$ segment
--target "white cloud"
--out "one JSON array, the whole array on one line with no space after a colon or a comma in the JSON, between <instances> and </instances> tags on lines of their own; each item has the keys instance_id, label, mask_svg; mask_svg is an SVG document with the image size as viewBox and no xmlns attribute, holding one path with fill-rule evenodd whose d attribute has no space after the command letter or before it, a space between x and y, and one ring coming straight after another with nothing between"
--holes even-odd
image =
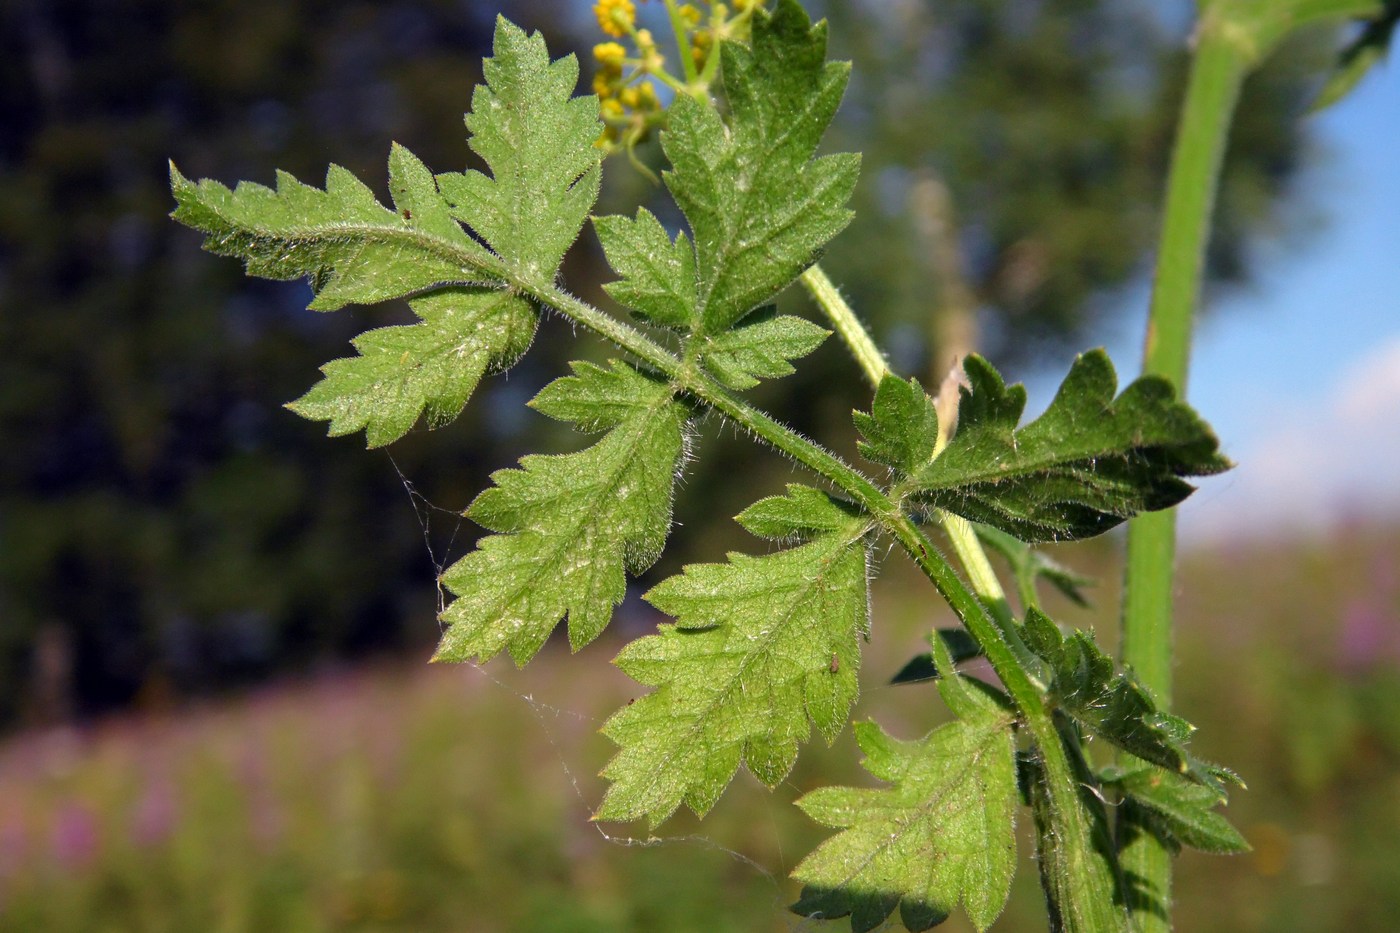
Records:
<instances>
[{"instance_id":1,"label":"white cloud","mask_svg":"<svg viewBox=\"0 0 1400 933\"><path fill-rule=\"evenodd\" d=\"M1203 481L1199 490L1181 508L1180 527L1184 542L1192 544L1324 529L1346 519L1400 519L1400 338L1399 334L1382 343L1348 369L1346 376L1333 387L1311 387L1301 381L1297 399L1274 429L1262 432L1258 440L1230 453L1239 465L1224 476Z\"/></svg>"}]
</instances>

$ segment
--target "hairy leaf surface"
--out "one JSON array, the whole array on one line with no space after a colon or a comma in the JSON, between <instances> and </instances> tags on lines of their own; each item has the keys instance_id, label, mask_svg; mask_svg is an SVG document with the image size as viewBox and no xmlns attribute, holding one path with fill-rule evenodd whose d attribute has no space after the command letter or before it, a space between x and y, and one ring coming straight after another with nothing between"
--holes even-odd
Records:
<instances>
[{"instance_id":1,"label":"hairy leaf surface","mask_svg":"<svg viewBox=\"0 0 1400 933\"><path fill-rule=\"evenodd\" d=\"M323 381L289 407L305 417L329 421L333 436L366 429L369 446L385 445L406 433L424 411L432 427L456 417L484 373L510 366L529 346L537 316L524 300L499 291L507 277L548 284L596 198L599 180L597 100L571 97L579 69L573 56L550 63L543 40L498 18L494 57L483 64L488 84L477 88L467 120L472 148L487 162L491 175L473 171L434 176L415 156L396 144L389 157L389 187L394 209L381 205L372 191L342 167L331 166L322 190L279 172L275 189L245 182L231 190L214 181L190 182L171 165L171 184L177 203L174 218L206 234L205 249L244 259L249 275L284 280L308 277L315 295L309 307L320 311L429 293L412 304L423 323L367 332L354 342L361 355L327 364Z\"/></svg>"},{"instance_id":2,"label":"hairy leaf surface","mask_svg":"<svg viewBox=\"0 0 1400 933\"><path fill-rule=\"evenodd\" d=\"M529 303L515 294L501 289L454 288L439 290L409 303L422 322L413 325L386 327L365 332L352 341L360 356L332 361L321 368L325 378L287 408L308 419L330 421L329 434L336 437L365 429L369 448L384 446L405 435L424 413L430 428L448 423L460 413L484 374L511 366L528 348L536 331L537 315Z\"/></svg>"},{"instance_id":3,"label":"hairy leaf surface","mask_svg":"<svg viewBox=\"0 0 1400 933\"><path fill-rule=\"evenodd\" d=\"M611 265L624 277L608 291L642 317L658 324L708 336L719 335L768 302L816 260L823 246L850 222L851 213L846 207L858 176L859 156L845 153L814 158L817 146L838 106L849 76L849 64L826 62L826 25L813 25L796 0L781 0L773 14L759 12L753 21L752 48L728 40L722 44L722 81L730 112L723 118L713 104L678 94L661 141L672 166L664 181L689 222L691 236L672 239L649 212L639 211L636 220L609 217L596 224ZM731 359L716 355L717 375L736 385L767 372L751 366L735 368Z\"/></svg>"},{"instance_id":4,"label":"hairy leaf surface","mask_svg":"<svg viewBox=\"0 0 1400 933\"><path fill-rule=\"evenodd\" d=\"M733 329L707 339L701 357L707 369L725 386L738 390L753 388L763 378L778 378L789 375L795 371L789 361L802 357L816 349L831 332L803 319L788 315L778 315L770 311L757 313Z\"/></svg>"},{"instance_id":5,"label":"hairy leaf surface","mask_svg":"<svg viewBox=\"0 0 1400 933\"><path fill-rule=\"evenodd\" d=\"M466 515L494 532L444 574L443 582L457 598L441 617L449 625L436 655L436 660L488 659L505 648L519 665L531 659L558 623L567 614L570 642L576 650L598 636L625 595L625 570L639 574L659 557L669 531L674 481L681 454L688 410L674 399L674 389L618 362L606 370L586 363L574 363L575 375L554 381L531 403L542 412L606 434L597 444L574 454L523 457L520 468L495 472L495 486L479 495Z\"/></svg>"},{"instance_id":6,"label":"hairy leaf surface","mask_svg":"<svg viewBox=\"0 0 1400 933\"><path fill-rule=\"evenodd\" d=\"M726 564L693 565L653 589L645 598L678 621L627 646L616 660L620 668L640 683L658 688L615 713L602 729L621 748L603 772L612 782L598 814L601 819L626 820L648 817L655 826L684 802L700 815L708 811L743 762L763 782L772 787L788 773L813 723L829 743L841 731L857 694L858 640L868 629L866 521L831 503L820 522L836 526L800 546L760 558L731 553ZM807 497L798 507L807 513L818 506ZM809 519L789 532L810 531Z\"/></svg>"},{"instance_id":7,"label":"hairy leaf surface","mask_svg":"<svg viewBox=\"0 0 1400 933\"><path fill-rule=\"evenodd\" d=\"M874 723L858 723L856 733L869 773L894 786L883 789L832 787L812 791L797 802L816 822L842 830L804 859L792 874L806 886L793 910L801 915L826 918L850 916L853 931L860 933L879 927L898 905L904 926L913 931L925 930L946 920L960 900L977 930L989 927L1004 907L1015 865L1014 809L1017 799L1013 715L985 693L964 688L956 703L960 718L911 743L890 738ZM956 691L957 676L943 682Z\"/></svg>"},{"instance_id":8,"label":"hairy leaf surface","mask_svg":"<svg viewBox=\"0 0 1400 933\"><path fill-rule=\"evenodd\" d=\"M1008 387L988 362L973 354L964 363L971 387L962 390L957 433L942 454L914 473L916 499L1002 530L1028 542L1084 538L1098 534L1141 512L1163 509L1177 504L1194 490L1182 477L1214 474L1230 468L1211 430L1188 405L1177 400L1170 382L1154 377L1139 378L1115 398L1116 376L1107 355L1099 349L1078 357L1047 411L1025 427L1016 428L1025 404L1025 390L1019 385Z\"/></svg>"},{"instance_id":9,"label":"hairy leaf surface","mask_svg":"<svg viewBox=\"0 0 1400 933\"><path fill-rule=\"evenodd\" d=\"M1141 768L1117 777L1112 783L1125 797L1129 805L1140 807L1149 814L1148 824L1171 842L1213 854L1236 854L1249 851L1251 847L1241 834L1214 808L1222 802L1219 794L1209 788L1157 768Z\"/></svg>"},{"instance_id":10,"label":"hairy leaf surface","mask_svg":"<svg viewBox=\"0 0 1400 933\"><path fill-rule=\"evenodd\" d=\"M870 412L853 412L854 423L865 439L857 443L860 453L869 460L888 466L904 474L916 473L933 458L939 431L937 412L933 401L915 379L906 380L893 375L885 375L877 388Z\"/></svg>"},{"instance_id":11,"label":"hairy leaf surface","mask_svg":"<svg viewBox=\"0 0 1400 933\"><path fill-rule=\"evenodd\" d=\"M1053 621L1033 606L1028 612L1023 630L1028 646L1049 665L1051 694L1060 707L1090 732L1137 757L1187 777L1210 790L1218 800L1225 797L1224 783L1239 783L1237 778L1224 769L1200 761L1190 754L1185 744L1195 728L1184 720L1160 710L1149 692L1128 672L1116 670L1113 660L1099 649L1090 634L1079 631L1065 637Z\"/></svg>"}]
</instances>

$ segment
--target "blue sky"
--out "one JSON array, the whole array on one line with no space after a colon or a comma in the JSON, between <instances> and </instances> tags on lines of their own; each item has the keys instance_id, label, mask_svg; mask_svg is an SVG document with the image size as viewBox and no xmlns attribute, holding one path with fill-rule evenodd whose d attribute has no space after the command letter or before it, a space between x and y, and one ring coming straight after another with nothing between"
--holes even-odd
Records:
<instances>
[{"instance_id":1,"label":"blue sky","mask_svg":"<svg viewBox=\"0 0 1400 933\"><path fill-rule=\"evenodd\" d=\"M1198 329L1187 396L1216 428L1239 467L1226 476L1207 480L1182 509L1182 534L1188 542L1216 541L1245 534L1322 528L1340 519L1400 515L1400 66L1394 61L1376 68L1348 99L1314 118L1328 157L1310 180L1324 227L1298 243L1272 247L1259 258L1255 285L1208 299L1216 306ZM1124 314L1103 337L1125 380L1137 374L1146 307L1142 300L1140 312ZM1033 404L1045 404L1070 360L1065 357L1027 381Z\"/></svg>"}]
</instances>

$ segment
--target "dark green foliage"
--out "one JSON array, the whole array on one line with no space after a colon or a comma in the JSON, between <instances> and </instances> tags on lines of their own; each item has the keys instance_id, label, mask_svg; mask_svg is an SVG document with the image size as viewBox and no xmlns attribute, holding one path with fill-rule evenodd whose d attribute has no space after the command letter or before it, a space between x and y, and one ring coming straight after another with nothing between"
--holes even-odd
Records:
<instances>
[{"instance_id":1,"label":"dark green foliage","mask_svg":"<svg viewBox=\"0 0 1400 933\"><path fill-rule=\"evenodd\" d=\"M915 379L905 380L889 374L879 384L869 414L857 411L853 415L855 424L865 439L857 444L861 454L871 461L883 464L905 474L916 473L933 458L939 434L938 418L932 400Z\"/></svg>"},{"instance_id":2,"label":"dark green foliage","mask_svg":"<svg viewBox=\"0 0 1400 933\"><path fill-rule=\"evenodd\" d=\"M1167 508L1183 500L1193 488L1181 478L1218 473L1231 465L1217 452L1218 442L1208 426L1183 402L1165 380L1144 376L1115 399L1116 375L1105 353L1094 351L1079 356L1047 411L1026 427L1016 428L1025 404L1025 391L1019 384L1008 388L990 364L973 354L964 363L971 387L963 389L957 432L946 450L911 477L915 499L1005 531L1028 542L1074 539L1099 534L1140 512Z\"/></svg>"},{"instance_id":3,"label":"dark green foliage","mask_svg":"<svg viewBox=\"0 0 1400 933\"><path fill-rule=\"evenodd\" d=\"M1226 770L1197 760L1185 747L1194 727L1184 720L1160 710L1150 694L1127 672L1116 670L1113 660L1098 648L1091 635L1079 630L1065 637L1054 622L1033 606L1028 612L1023 630L1027 643L1046 664L1051 678L1051 695L1062 710L1092 734L1133 755L1188 778L1213 793L1217 801L1224 799L1226 783L1239 783L1239 779Z\"/></svg>"},{"instance_id":4,"label":"dark green foliage","mask_svg":"<svg viewBox=\"0 0 1400 933\"><path fill-rule=\"evenodd\" d=\"M1166 771L1148 767L1113 776L1104 783L1125 797L1125 806L1136 807L1147 814L1146 824L1153 830L1178 845L1216 854L1237 854L1251 850L1248 842L1225 818L1213 810L1222 801L1215 790Z\"/></svg>"}]
</instances>

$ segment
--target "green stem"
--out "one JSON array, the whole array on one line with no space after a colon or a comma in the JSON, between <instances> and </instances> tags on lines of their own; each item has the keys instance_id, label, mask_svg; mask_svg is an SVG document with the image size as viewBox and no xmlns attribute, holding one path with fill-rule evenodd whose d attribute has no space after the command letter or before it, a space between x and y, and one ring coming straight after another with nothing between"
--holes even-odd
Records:
<instances>
[{"instance_id":1,"label":"green stem","mask_svg":"<svg viewBox=\"0 0 1400 933\"><path fill-rule=\"evenodd\" d=\"M1200 293L1211 216L1232 116L1242 82L1250 67L1252 49L1239 44L1238 32L1210 9L1200 25L1168 180L1163 226L1144 352L1143 373L1165 376L1184 393L1194 312ZM1151 691L1165 710L1172 695L1172 594L1175 554L1175 511L1144 514L1130 522L1122 631L1122 660ZM1154 906L1136 914L1144 933L1170 930L1171 853L1153 835L1144 832L1129 832L1135 841L1121 852L1123 867Z\"/></svg>"},{"instance_id":2,"label":"green stem","mask_svg":"<svg viewBox=\"0 0 1400 933\"><path fill-rule=\"evenodd\" d=\"M874 387L878 388L879 384L891 371L883 356L858 318L820 266L815 264L802 273L801 282L826 316L861 368L867 380Z\"/></svg>"},{"instance_id":3,"label":"green stem","mask_svg":"<svg viewBox=\"0 0 1400 933\"><path fill-rule=\"evenodd\" d=\"M1022 658L1023 666L1031 667L1030 654L1014 630L1010 608L1003 589L976 534L966 520L947 512L939 512L938 519L968 574L974 590L992 612L1008 641ZM861 368L867 380L876 388L891 371L882 354L857 316L819 265L813 265L801 276L801 282L825 315ZM941 432L936 457L946 443L946 436ZM894 498L903 499L896 489Z\"/></svg>"},{"instance_id":4,"label":"green stem","mask_svg":"<svg viewBox=\"0 0 1400 933\"><path fill-rule=\"evenodd\" d=\"M897 501L835 455L740 400L692 364L684 362L639 331L554 286L500 270L514 287L661 371L679 388L760 440L812 470L855 499L911 556L980 645L1011 697L1040 752L1047 781L1046 791L1054 814L1063 854L1071 906L1065 910L1083 921L1065 929L1087 933L1121 929L1126 918L1115 914L1116 884L1111 865L1095 847L1092 816L1081 798L1080 785L1040 687L986 605L973 594Z\"/></svg>"},{"instance_id":5,"label":"green stem","mask_svg":"<svg viewBox=\"0 0 1400 933\"><path fill-rule=\"evenodd\" d=\"M687 85L695 85L697 78L697 74L689 38L689 31L675 0L665 0L671 27L675 36L678 52L681 58L683 71Z\"/></svg>"}]
</instances>

